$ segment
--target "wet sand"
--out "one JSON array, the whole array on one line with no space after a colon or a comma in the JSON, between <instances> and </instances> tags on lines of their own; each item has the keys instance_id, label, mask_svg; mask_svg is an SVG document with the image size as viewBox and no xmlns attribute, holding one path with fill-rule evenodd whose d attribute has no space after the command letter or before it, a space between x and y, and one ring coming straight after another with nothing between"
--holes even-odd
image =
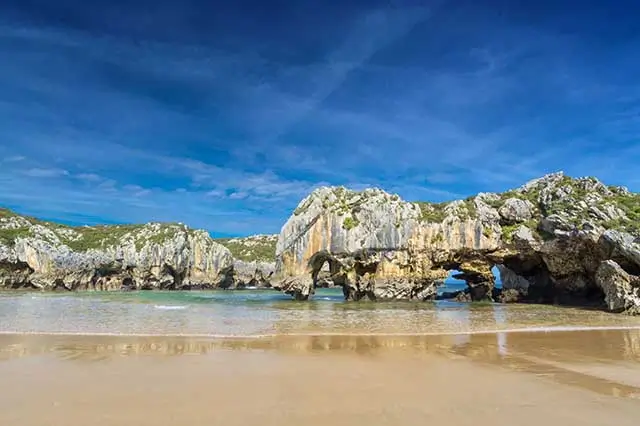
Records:
<instances>
[{"instance_id":1,"label":"wet sand","mask_svg":"<svg viewBox=\"0 0 640 426\"><path fill-rule=\"evenodd\" d=\"M640 330L541 333L493 333L428 336L367 336L337 335L223 339L196 339L192 338L18 335L0 335L0 425L173 425L178 424L201 425L302 425L424 425L429 422L450 425L611 425L636 425L640 416Z\"/></svg>"}]
</instances>

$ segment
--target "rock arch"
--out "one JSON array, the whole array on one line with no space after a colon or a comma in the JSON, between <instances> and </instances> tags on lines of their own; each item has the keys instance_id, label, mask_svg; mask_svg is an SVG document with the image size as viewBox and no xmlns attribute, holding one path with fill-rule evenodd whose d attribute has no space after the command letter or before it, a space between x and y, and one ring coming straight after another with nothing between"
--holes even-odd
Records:
<instances>
[{"instance_id":1,"label":"rock arch","mask_svg":"<svg viewBox=\"0 0 640 426\"><path fill-rule=\"evenodd\" d=\"M640 194L632 193L625 188L604 185L595 178L571 178L560 172L538 178L505 193L481 193L474 197L444 203L408 202L395 195L376 189L357 192L341 187L318 188L300 203L281 231L276 250L276 271L285 281L274 286L305 300L314 289L316 263L330 262L331 276L340 276L346 299L412 299L429 300L435 298L437 285L452 268L461 272L456 276L468 284L464 295L470 300L489 300L504 302L526 302L597 306L618 312L640 313ZM502 284L501 292L495 290L494 266L499 268ZM308 282L297 281L302 275Z\"/></svg>"}]
</instances>

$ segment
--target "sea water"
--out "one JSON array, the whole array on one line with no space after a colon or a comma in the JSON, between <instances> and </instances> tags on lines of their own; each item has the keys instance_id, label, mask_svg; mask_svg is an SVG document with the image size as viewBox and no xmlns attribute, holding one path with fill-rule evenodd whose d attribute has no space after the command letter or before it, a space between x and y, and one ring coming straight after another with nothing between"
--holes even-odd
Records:
<instances>
[{"instance_id":1,"label":"sea water","mask_svg":"<svg viewBox=\"0 0 640 426\"><path fill-rule=\"evenodd\" d=\"M459 303L451 301L422 302L414 301L373 302L369 301L350 302L344 301L341 289L318 289L313 298L307 301L295 301L280 292L267 290L216 291L170 291L48 293L34 292L12 292L0 293L0 333L84 334L206 336L214 337L322 334L394 335L415 334L469 333L497 331L581 329L592 328L640 328L640 319L595 310L528 304ZM449 285L446 291L456 290Z\"/></svg>"}]
</instances>

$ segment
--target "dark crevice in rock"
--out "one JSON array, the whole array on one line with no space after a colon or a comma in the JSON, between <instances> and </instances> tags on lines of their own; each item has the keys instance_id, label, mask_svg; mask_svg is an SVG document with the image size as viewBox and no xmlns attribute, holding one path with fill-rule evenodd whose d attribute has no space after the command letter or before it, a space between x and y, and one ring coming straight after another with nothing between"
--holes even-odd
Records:
<instances>
[{"instance_id":1,"label":"dark crevice in rock","mask_svg":"<svg viewBox=\"0 0 640 426\"><path fill-rule=\"evenodd\" d=\"M126 291L132 291L136 289L135 283L131 277L125 277L122 281L121 290Z\"/></svg>"},{"instance_id":2,"label":"dark crevice in rock","mask_svg":"<svg viewBox=\"0 0 640 426\"><path fill-rule=\"evenodd\" d=\"M31 281L31 276L34 271L26 262L0 262L0 288L19 289L32 289L37 288Z\"/></svg>"}]
</instances>

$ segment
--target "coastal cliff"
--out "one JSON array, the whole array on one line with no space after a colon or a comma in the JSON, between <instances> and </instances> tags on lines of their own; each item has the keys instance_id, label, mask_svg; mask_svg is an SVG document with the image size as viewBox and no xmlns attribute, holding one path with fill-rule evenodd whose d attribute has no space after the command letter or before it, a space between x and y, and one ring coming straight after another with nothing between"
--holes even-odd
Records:
<instances>
[{"instance_id":1,"label":"coastal cliff","mask_svg":"<svg viewBox=\"0 0 640 426\"><path fill-rule=\"evenodd\" d=\"M436 298L438 286L452 270L460 271L455 277L467 281L468 289L455 297L465 300L497 300L505 302L532 302L600 306L615 312L640 313L640 203L640 196L622 187L608 186L592 177L575 179L559 172L531 181L516 189L502 193L481 193L463 200L441 203L410 202L376 188L357 192L342 187L325 187L317 189L301 201L282 229L276 245L276 287L300 300L307 299L318 285L321 269L328 268L330 281L342 286L346 300L420 299L429 300ZM500 271L503 286L500 292L494 288L493 266Z\"/></svg>"},{"instance_id":2,"label":"coastal cliff","mask_svg":"<svg viewBox=\"0 0 640 426\"><path fill-rule=\"evenodd\" d=\"M231 253L234 259L232 273L228 274L228 278L222 285L222 287L231 289L254 288L271 288L271 278L275 271L275 251L278 235L269 235L261 234L246 237L234 238L216 239L215 241L228 249Z\"/></svg>"},{"instance_id":3,"label":"coastal cliff","mask_svg":"<svg viewBox=\"0 0 640 426\"><path fill-rule=\"evenodd\" d=\"M118 225L71 227L19 215L7 209L0 209L0 288L10 289L31 288L46 290L126 290L215 288L228 281L233 271L233 257L228 249L212 240L206 231L191 229L181 224Z\"/></svg>"}]
</instances>

